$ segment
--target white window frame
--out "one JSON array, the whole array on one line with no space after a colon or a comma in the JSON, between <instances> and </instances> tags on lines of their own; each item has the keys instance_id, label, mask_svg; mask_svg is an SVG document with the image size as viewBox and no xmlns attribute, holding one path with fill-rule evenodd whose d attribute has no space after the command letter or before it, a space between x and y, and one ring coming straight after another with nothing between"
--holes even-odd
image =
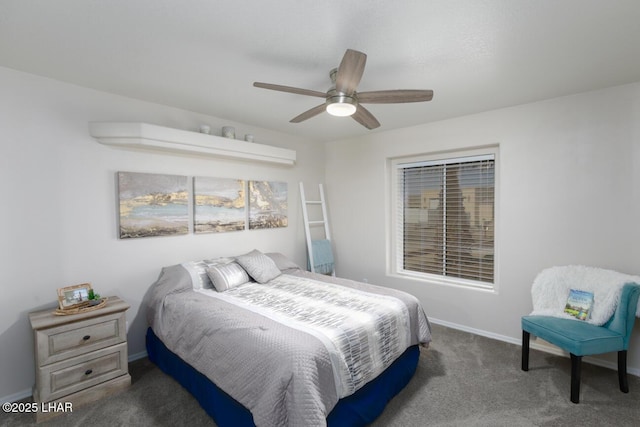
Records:
<instances>
[{"instance_id":1,"label":"white window frame","mask_svg":"<svg viewBox=\"0 0 640 427\"><path fill-rule=\"evenodd\" d=\"M391 158L387 160L388 178L387 204L389 217L387 232L387 275L395 277L448 286L460 287L494 293L498 293L499 275L499 185L499 149L497 145L469 149ZM492 156L494 160L494 244L493 283L479 281L408 270L403 269L403 233L399 231L402 227L402 211L399 207L402 199L399 195L398 180L398 169L408 164L425 163L448 163L462 159L475 160L486 156Z\"/></svg>"}]
</instances>

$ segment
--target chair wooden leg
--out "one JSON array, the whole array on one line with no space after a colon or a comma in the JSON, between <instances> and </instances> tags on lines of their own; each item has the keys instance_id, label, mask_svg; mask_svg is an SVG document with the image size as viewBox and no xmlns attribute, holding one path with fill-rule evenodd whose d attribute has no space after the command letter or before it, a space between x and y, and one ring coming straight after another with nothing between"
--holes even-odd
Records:
<instances>
[{"instance_id":1,"label":"chair wooden leg","mask_svg":"<svg viewBox=\"0 0 640 427\"><path fill-rule=\"evenodd\" d=\"M571 353L571 402L575 403L575 404L579 403L580 387L581 368L581 364L582 356L577 356Z\"/></svg>"},{"instance_id":2,"label":"chair wooden leg","mask_svg":"<svg viewBox=\"0 0 640 427\"><path fill-rule=\"evenodd\" d=\"M529 354L530 336L529 332L523 330L522 337L522 346L521 369L524 371L528 371L529 367Z\"/></svg>"},{"instance_id":3,"label":"chair wooden leg","mask_svg":"<svg viewBox=\"0 0 640 427\"><path fill-rule=\"evenodd\" d=\"M623 350L618 352L618 373L620 390L624 393L628 393L629 391L628 383L627 378L627 350Z\"/></svg>"}]
</instances>

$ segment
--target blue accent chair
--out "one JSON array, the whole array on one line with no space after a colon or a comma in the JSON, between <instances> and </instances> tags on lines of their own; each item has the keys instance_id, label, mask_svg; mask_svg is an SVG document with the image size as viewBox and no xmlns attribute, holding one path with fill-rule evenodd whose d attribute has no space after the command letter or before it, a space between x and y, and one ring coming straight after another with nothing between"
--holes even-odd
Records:
<instances>
[{"instance_id":1,"label":"blue accent chair","mask_svg":"<svg viewBox=\"0 0 640 427\"><path fill-rule=\"evenodd\" d=\"M604 325L598 326L581 321L547 316L523 316L521 321L522 327L522 371L528 371L529 365L529 343L531 334L547 341L570 353L571 359L571 402L579 404L581 366L582 356L614 352L618 351L618 375L620 390L628 394L627 369L627 352L632 331L634 324L640 290L639 284L627 283L623 288L615 313Z\"/></svg>"}]
</instances>

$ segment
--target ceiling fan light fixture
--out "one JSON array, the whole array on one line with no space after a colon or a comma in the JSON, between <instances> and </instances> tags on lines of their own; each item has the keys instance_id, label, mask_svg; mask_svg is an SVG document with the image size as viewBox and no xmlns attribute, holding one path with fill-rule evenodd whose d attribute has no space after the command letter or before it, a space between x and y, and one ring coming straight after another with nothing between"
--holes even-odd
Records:
<instances>
[{"instance_id":1,"label":"ceiling fan light fixture","mask_svg":"<svg viewBox=\"0 0 640 427\"><path fill-rule=\"evenodd\" d=\"M333 116L344 117L353 115L356 111L357 107L357 103L356 99L350 96L342 95L335 95L327 98L326 107L326 111Z\"/></svg>"}]
</instances>

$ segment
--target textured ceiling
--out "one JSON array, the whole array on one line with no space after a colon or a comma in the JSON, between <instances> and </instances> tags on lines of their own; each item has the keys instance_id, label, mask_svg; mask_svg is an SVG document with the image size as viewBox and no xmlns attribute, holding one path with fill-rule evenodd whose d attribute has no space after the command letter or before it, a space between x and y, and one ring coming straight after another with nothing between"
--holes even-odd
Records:
<instances>
[{"instance_id":1,"label":"textured ceiling","mask_svg":"<svg viewBox=\"0 0 640 427\"><path fill-rule=\"evenodd\" d=\"M331 140L420 124L437 120L611 86L640 81L640 0L440 0L399 1L385 0L233 0L0 0L0 65L76 84L319 140ZM288 123L291 118L323 101L321 99L254 88L251 83L258 81L299 87L325 92L330 85L329 70L337 66L347 47L367 53L367 66L358 91L390 89L433 89L435 94L432 102L411 104L366 105L382 124L378 129L370 132L349 118L334 118L326 113L299 124Z\"/></svg>"}]
</instances>

